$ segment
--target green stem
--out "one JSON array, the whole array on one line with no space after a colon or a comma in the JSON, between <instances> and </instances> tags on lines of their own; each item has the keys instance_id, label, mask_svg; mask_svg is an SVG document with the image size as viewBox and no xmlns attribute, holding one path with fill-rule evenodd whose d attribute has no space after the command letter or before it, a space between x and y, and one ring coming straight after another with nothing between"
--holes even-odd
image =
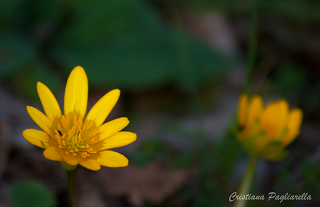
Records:
<instances>
[{"instance_id":1,"label":"green stem","mask_svg":"<svg viewBox=\"0 0 320 207\"><path fill-rule=\"evenodd\" d=\"M238 193L236 194L241 195L241 194L244 196L248 194L250 189L256 166L257 165L258 157L253 155L250 160L249 164L244 177L242 181L242 183ZM245 207L246 205L247 200L243 199L244 200L236 200L234 207Z\"/></svg>"},{"instance_id":2,"label":"green stem","mask_svg":"<svg viewBox=\"0 0 320 207\"><path fill-rule=\"evenodd\" d=\"M71 207L77 207L76 196L75 188L74 175L74 170L70 170L72 171L67 171L68 182L68 186L70 199Z\"/></svg>"},{"instance_id":3,"label":"green stem","mask_svg":"<svg viewBox=\"0 0 320 207\"><path fill-rule=\"evenodd\" d=\"M248 57L248 66L246 76L246 81L245 90L248 94L250 91L250 84L252 79L253 71L254 73L254 68L256 63L257 49L258 31L257 33L258 21L258 13L256 0L251 0L252 4L251 15L250 36L249 44Z\"/></svg>"}]
</instances>

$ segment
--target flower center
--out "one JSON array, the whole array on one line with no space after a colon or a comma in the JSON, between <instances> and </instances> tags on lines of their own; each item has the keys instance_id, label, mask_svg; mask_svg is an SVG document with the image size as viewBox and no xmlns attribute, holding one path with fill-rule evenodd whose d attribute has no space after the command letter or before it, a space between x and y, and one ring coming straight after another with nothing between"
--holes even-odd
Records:
<instances>
[{"instance_id":1,"label":"flower center","mask_svg":"<svg viewBox=\"0 0 320 207\"><path fill-rule=\"evenodd\" d=\"M58 129L54 130L55 134L54 136L58 143L59 148L65 150L65 154L70 154L74 156L78 156L79 155L83 158L89 157L91 153L95 153L98 152L94 150L88 143L96 138L94 137L98 132L97 128L91 130L92 122L87 121L83 125L83 119L81 116L77 118L76 114L71 120L68 114L66 116L62 115L60 122L58 125Z\"/></svg>"}]
</instances>

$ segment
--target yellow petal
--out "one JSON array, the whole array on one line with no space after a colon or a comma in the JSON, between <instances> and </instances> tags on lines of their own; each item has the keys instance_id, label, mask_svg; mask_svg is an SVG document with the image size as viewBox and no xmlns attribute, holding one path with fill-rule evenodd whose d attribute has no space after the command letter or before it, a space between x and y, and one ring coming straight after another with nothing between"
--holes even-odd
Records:
<instances>
[{"instance_id":1,"label":"yellow petal","mask_svg":"<svg viewBox=\"0 0 320 207\"><path fill-rule=\"evenodd\" d=\"M58 148L54 146L50 146L52 147L47 148L43 153L44 156L48 159L56 161L62 161L64 160L62 156L61 157L62 152L63 151Z\"/></svg>"},{"instance_id":2,"label":"yellow petal","mask_svg":"<svg viewBox=\"0 0 320 207\"><path fill-rule=\"evenodd\" d=\"M279 136L283 131L285 128L287 124L289 115L289 108L288 103L284 100L282 99L278 101L278 110L276 123L275 136Z\"/></svg>"},{"instance_id":3,"label":"yellow petal","mask_svg":"<svg viewBox=\"0 0 320 207\"><path fill-rule=\"evenodd\" d=\"M120 91L119 89L115 89L111 91L103 96L92 108L89 112L86 118L87 121L93 121L96 125L96 127L99 127L105 120L117 102L120 95Z\"/></svg>"},{"instance_id":4,"label":"yellow petal","mask_svg":"<svg viewBox=\"0 0 320 207\"><path fill-rule=\"evenodd\" d=\"M246 121L248 106L248 98L247 94L243 93L243 95L242 93L239 100L238 113L238 126L244 127L246 125Z\"/></svg>"},{"instance_id":5,"label":"yellow petal","mask_svg":"<svg viewBox=\"0 0 320 207\"><path fill-rule=\"evenodd\" d=\"M263 101L261 97L262 96L256 95L254 96L253 96L250 102L249 108L248 111L248 116L247 127L251 127L255 120L259 117L263 110Z\"/></svg>"},{"instance_id":6,"label":"yellow petal","mask_svg":"<svg viewBox=\"0 0 320 207\"><path fill-rule=\"evenodd\" d=\"M91 145L95 151L99 151L107 149L115 148L124 146L129 144L135 141L137 137L137 136L135 133L122 131L123 132L119 132L112 136L96 144Z\"/></svg>"},{"instance_id":7,"label":"yellow petal","mask_svg":"<svg viewBox=\"0 0 320 207\"><path fill-rule=\"evenodd\" d=\"M27 106L27 109L28 113L30 116L38 126L42 129L47 133L50 134L50 129L52 124L51 123L47 116L46 116L41 112L37 109L33 107L29 106Z\"/></svg>"},{"instance_id":8,"label":"yellow petal","mask_svg":"<svg viewBox=\"0 0 320 207\"><path fill-rule=\"evenodd\" d=\"M77 156L74 156L70 154L64 154L63 157L64 161L68 164L74 166L78 164L79 162L79 160Z\"/></svg>"},{"instance_id":9,"label":"yellow petal","mask_svg":"<svg viewBox=\"0 0 320 207\"><path fill-rule=\"evenodd\" d=\"M289 115L287 126L288 130L288 133L285 139L284 141L283 139L284 144L287 145L294 140L295 137L299 134L300 130L301 122L302 124L302 119L303 115L301 109L297 108L293 108L295 109L292 109Z\"/></svg>"},{"instance_id":10,"label":"yellow petal","mask_svg":"<svg viewBox=\"0 0 320 207\"><path fill-rule=\"evenodd\" d=\"M50 138L48 134L43 131L38 130L34 129L25 129L22 134L25 139L32 144L42 148L47 148L55 142L52 138Z\"/></svg>"},{"instance_id":11,"label":"yellow petal","mask_svg":"<svg viewBox=\"0 0 320 207\"><path fill-rule=\"evenodd\" d=\"M95 171L100 170L101 167L99 163L96 161L92 159L81 159L79 163L82 166L90 170L91 170Z\"/></svg>"},{"instance_id":12,"label":"yellow petal","mask_svg":"<svg viewBox=\"0 0 320 207\"><path fill-rule=\"evenodd\" d=\"M72 112L76 112L80 114L83 118L84 117L87 109L88 93L88 80L86 74L84 70L81 66L78 66L73 69L68 78L65 90L64 103L64 114L68 114Z\"/></svg>"},{"instance_id":13,"label":"yellow petal","mask_svg":"<svg viewBox=\"0 0 320 207\"><path fill-rule=\"evenodd\" d=\"M261 129L267 133L270 140L275 139L276 135L277 126L277 122L279 110L279 107L278 102L272 102L268 104L265 109L262 113L260 117L260 123Z\"/></svg>"},{"instance_id":14,"label":"yellow petal","mask_svg":"<svg viewBox=\"0 0 320 207\"><path fill-rule=\"evenodd\" d=\"M129 124L129 120L125 117L121 117L123 118L119 118L106 123L99 127L99 133L100 131L99 139L100 141L111 136L120 131L124 128Z\"/></svg>"},{"instance_id":15,"label":"yellow petal","mask_svg":"<svg viewBox=\"0 0 320 207\"><path fill-rule=\"evenodd\" d=\"M37 84L37 88L38 94L39 96L45 112L47 116L51 122L52 123L55 118L61 118L61 111L58 103L56 99L48 87L43 84L44 83L38 82Z\"/></svg>"},{"instance_id":16,"label":"yellow petal","mask_svg":"<svg viewBox=\"0 0 320 207\"><path fill-rule=\"evenodd\" d=\"M107 150L108 151L104 151L100 152L100 156L98 157L97 161L100 165L108 167L124 167L128 165L128 160L126 157L119 153L113 151Z\"/></svg>"}]
</instances>

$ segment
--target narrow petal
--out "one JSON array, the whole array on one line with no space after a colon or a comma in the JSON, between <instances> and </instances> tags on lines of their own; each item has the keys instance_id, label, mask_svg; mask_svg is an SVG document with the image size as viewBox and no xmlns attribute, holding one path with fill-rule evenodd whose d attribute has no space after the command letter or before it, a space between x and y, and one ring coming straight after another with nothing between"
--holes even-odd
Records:
<instances>
[{"instance_id":1,"label":"narrow petal","mask_svg":"<svg viewBox=\"0 0 320 207\"><path fill-rule=\"evenodd\" d=\"M284 100L282 99L278 101L278 111L277 115L278 117L276 121L276 125L275 136L279 136L283 131L285 128L288 122L289 114L289 106L287 102Z\"/></svg>"},{"instance_id":2,"label":"narrow petal","mask_svg":"<svg viewBox=\"0 0 320 207\"><path fill-rule=\"evenodd\" d=\"M261 129L267 132L270 139L274 139L278 137L285 128L286 124L288 120L289 107L287 102L285 100L281 100L273 102L267 105L267 106L261 117Z\"/></svg>"},{"instance_id":3,"label":"narrow petal","mask_svg":"<svg viewBox=\"0 0 320 207\"><path fill-rule=\"evenodd\" d=\"M279 116L278 117L279 109L278 102L272 102L268 104L263 112L260 117L260 123L261 129L267 133L270 140L275 139L276 135L277 123Z\"/></svg>"},{"instance_id":4,"label":"narrow petal","mask_svg":"<svg viewBox=\"0 0 320 207\"><path fill-rule=\"evenodd\" d=\"M42 129L47 133L50 134L50 129L52 125L50 120L49 120L47 116L46 116L41 112L37 109L33 107L29 106L27 106L27 109L28 113L30 116L38 126Z\"/></svg>"},{"instance_id":5,"label":"narrow petal","mask_svg":"<svg viewBox=\"0 0 320 207\"><path fill-rule=\"evenodd\" d=\"M25 129L22 134L25 139L32 144L45 149L46 148L55 144L55 140L52 139L48 134L43 131L38 130L34 129Z\"/></svg>"},{"instance_id":6,"label":"narrow petal","mask_svg":"<svg viewBox=\"0 0 320 207\"><path fill-rule=\"evenodd\" d=\"M74 166L78 164L79 162L79 158L76 156L74 156L70 154L66 155L68 154L64 154L63 157L64 161L68 164Z\"/></svg>"},{"instance_id":7,"label":"narrow petal","mask_svg":"<svg viewBox=\"0 0 320 207\"><path fill-rule=\"evenodd\" d=\"M61 153L62 153L60 149L54 146L50 146L52 147L47 148L43 153L44 156L48 159L56 161L62 161L64 160L62 156L61 157Z\"/></svg>"},{"instance_id":8,"label":"narrow petal","mask_svg":"<svg viewBox=\"0 0 320 207\"><path fill-rule=\"evenodd\" d=\"M96 127L99 127L105 120L115 105L119 98L120 94L120 90L119 89L115 89L111 91L103 96L92 108L89 112L86 118L87 121L93 121L96 125Z\"/></svg>"},{"instance_id":9,"label":"narrow petal","mask_svg":"<svg viewBox=\"0 0 320 207\"><path fill-rule=\"evenodd\" d=\"M263 101L261 97L262 96L256 95L254 96L253 96L250 102L248 113L248 118L247 127L251 127L255 120L259 117L263 110Z\"/></svg>"},{"instance_id":10,"label":"narrow petal","mask_svg":"<svg viewBox=\"0 0 320 207\"><path fill-rule=\"evenodd\" d=\"M239 102L238 111L238 126L240 126L244 127L246 125L246 121L248 104L248 98L247 94L243 93L244 94L241 94Z\"/></svg>"},{"instance_id":11,"label":"narrow petal","mask_svg":"<svg viewBox=\"0 0 320 207\"><path fill-rule=\"evenodd\" d=\"M81 66L78 66L73 69L68 78L65 90L64 103L64 114L68 114L72 112L77 112L83 117L84 117L87 109L88 93L88 80L86 74L84 70Z\"/></svg>"},{"instance_id":12,"label":"narrow petal","mask_svg":"<svg viewBox=\"0 0 320 207\"><path fill-rule=\"evenodd\" d=\"M61 118L61 111L58 103L56 99L48 87L43 84L44 83L38 82L37 84L37 88L38 94L39 96L45 112L47 116L52 123L55 118Z\"/></svg>"},{"instance_id":13,"label":"narrow petal","mask_svg":"<svg viewBox=\"0 0 320 207\"><path fill-rule=\"evenodd\" d=\"M99 130L100 134L99 139L100 141L113 135L120 131L124 128L129 124L129 120L125 117L121 117L123 118L119 118L106 123L99 127Z\"/></svg>"},{"instance_id":14,"label":"narrow petal","mask_svg":"<svg viewBox=\"0 0 320 207\"><path fill-rule=\"evenodd\" d=\"M119 153L113 151L107 150L108 151L104 151L100 152L100 156L98 157L97 161L100 165L108 167L124 167L128 165L128 160L126 157Z\"/></svg>"},{"instance_id":15,"label":"narrow petal","mask_svg":"<svg viewBox=\"0 0 320 207\"><path fill-rule=\"evenodd\" d=\"M300 130L300 128L302 121L303 114L301 110L302 109L297 108L293 108L295 109L292 109L289 115L287 126L288 130L288 133L285 139L284 141L283 139L284 144L286 145L293 141L295 137L299 134Z\"/></svg>"},{"instance_id":16,"label":"narrow petal","mask_svg":"<svg viewBox=\"0 0 320 207\"><path fill-rule=\"evenodd\" d=\"M122 131L123 132L119 132L112 136L96 144L91 145L95 151L100 151L102 150L115 148L124 146L129 144L135 141L137 137L138 136L134 133L130 132L126 132Z\"/></svg>"},{"instance_id":17,"label":"narrow petal","mask_svg":"<svg viewBox=\"0 0 320 207\"><path fill-rule=\"evenodd\" d=\"M92 159L81 159L79 163L82 166L90 170L91 170L95 171L100 170L101 167L99 163L96 161Z\"/></svg>"}]
</instances>

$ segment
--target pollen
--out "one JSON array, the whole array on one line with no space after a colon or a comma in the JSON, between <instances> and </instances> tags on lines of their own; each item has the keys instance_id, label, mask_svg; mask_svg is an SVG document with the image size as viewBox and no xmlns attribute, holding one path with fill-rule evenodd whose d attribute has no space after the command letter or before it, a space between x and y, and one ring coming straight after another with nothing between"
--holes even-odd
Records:
<instances>
[{"instance_id":1,"label":"pollen","mask_svg":"<svg viewBox=\"0 0 320 207\"><path fill-rule=\"evenodd\" d=\"M55 134L54 137L58 143L58 148L65 150L65 154L70 155L76 156L80 156L83 158L90 156L90 153L95 153L98 151L93 150L93 148L87 143L85 138L90 138L90 140L95 139L95 135L97 134L97 130L91 130L92 123L90 122L83 123L83 119L80 115L78 118L75 114L72 119L68 115L62 115L60 122L58 125L58 130L54 130Z\"/></svg>"}]
</instances>

